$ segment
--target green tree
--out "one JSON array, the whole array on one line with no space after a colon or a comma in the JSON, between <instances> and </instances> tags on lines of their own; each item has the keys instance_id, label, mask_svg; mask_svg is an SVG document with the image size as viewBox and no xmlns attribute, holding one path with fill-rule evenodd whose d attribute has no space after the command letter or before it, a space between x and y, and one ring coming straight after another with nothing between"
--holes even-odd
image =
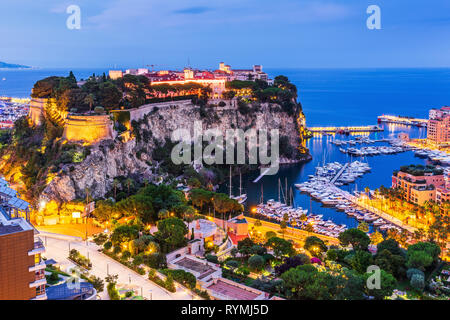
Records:
<instances>
[{"instance_id":1,"label":"green tree","mask_svg":"<svg viewBox=\"0 0 450 320\"><path fill-rule=\"evenodd\" d=\"M282 257L283 256L291 256L295 254L295 250L293 247L292 243L281 238L277 237L272 237L267 241L266 246L267 247L271 248L273 250L274 254L278 259Z\"/></svg>"},{"instance_id":2,"label":"green tree","mask_svg":"<svg viewBox=\"0 0 450 320\"><path fill-rule=\"evenodd\" d=\"M304 249L305 249L310 252L312 256L320 258L321 257L323 253L327 251L327 247L323 240L315 236L311 236L306 238L304 245Z\"/></svg>"},{"instance_id":3,"label":"green tree","mask_svg":"<svg viewBox=\"0 0 450 320\"><path fill-rule=\"evenodd\" d=\"M423 271L424 270L433 263L433 257L428 254L427 252L423 251L413 251L409 252L408 250L406 266L409 268L415 268L419 269Z\"/></svg>"},{"instance_id":4,"label":"green tree","mask_svg":"<svg viewBox=\"0 0 450 320\"><path fill-rule=\"evenodd\" d=\"M188 233L188 229L185 223L181 219L173 217L175 218L168 218L157 222L158 231L155 233L155 237L159 240L168 244L172 248L179 247L183 245L186 241L185 237Z\"/></svg>"},{"instance_id":5,"label":"green tree","mask_svg":"<svg viewBox=\"0 0 450 320\"><path fill-rule=\"evenodd\" d=\"M281 275L287 295L290 299L301 300L329 300L333 299L335 279L329 274L325 272L319 272L313 265L302 265L290 269Z\"/></svg>"},{"instance_id":6,"label":"green tree","mask_svg":"<svg viewBox=\"0 0 450 320\"><path fill-rule=\"evenodd\" d=\"M258 271L260 271L264 266L265 262L263 257L259 255L252 255L248 260L249 267L253 270Z\"/></svg>"},{"instance_id":7,"label":"green tree","mask_svg":"<svg viewBox=\"0 0 450 320\"><path fill-rule=\"evenodd\" d=\"M392 275L381 269L380 272L380 289L376 288L370 289L366 287L366 293L371 296L378 300L382 300L384 297L391 296L397 284L396 280ZM373 274L366 273L365 276L365 282L367 283L369 277L373 276Z\"/></svg>"},{"instance_id":8,"label":"green tree","mask_svg":"<svg viewBox=\"0 0 450 320\"><path fill-rule=\"evenodd\" d=\"M425 286L425 281L424 276L418 274L414 274L411 278L410 282L411 286L417 290L422 291L424 291L423 290Z\"/></svg>"},{"instance_id":9,"label":"green tree","mask_svg":"<svg viewBox=\"0 0 450 320\"><path fill-rule=\"evenodd\" d=\"M250 238L246 238L238 242L237 247L237 248L239 252L240 253L244 256L247 257L252 253L252 249L255 245L255 244Z\"/></svg>"},{"instance_id":10,"label":"green tree","mask_svg":"<svg viewBox=\"0 0 450 320\"><path fill-rule=\"evenodd\" d=\"M373 263L372 255L369 252L360 250L356 250L354 255L353 255L351 259L351 263L352 269L361 274L366 273L367 269L367 267Z\"/></svg>"},{"instance_id":11,"label":"green tree","mask_svg":"<svg viewBox=\"0 0 450 320\"><path fill-rule=\"evenodd\" d=\"M338 237L339 240L343 246L347 246L351 244L354 250L367 250L367 248L370 243L370 239L367 234L362 231L358 229L349 229L341 233Z\"/></svg>"},{"instance_id":12,"label":"green tree","mask_svg":"<svg viewBox=\"0 0 450 320\"><path fill-rule=\"evenodd\" d=\"M130 242L132 240L136 239L138 236L138 229L136 226L132 225L121 225L114 229L114 230L111 236L111 241L114 246L120 246L121 244Z\"/></svg>"},{"instance_id":13,"label":"green tree","mask_svg":"<svg viewBox=\"0 0 450 320\"><path fill-rule=\"evenodd\" d=\"M117 203L116 208L125 215L133 215L141 220L144 224L155 223L156 221L156 217L155 212L153 208L153 203L151 198L147 196L141 194L137 194L130 197L124 199Z\"/></svg>"}]
</instances>

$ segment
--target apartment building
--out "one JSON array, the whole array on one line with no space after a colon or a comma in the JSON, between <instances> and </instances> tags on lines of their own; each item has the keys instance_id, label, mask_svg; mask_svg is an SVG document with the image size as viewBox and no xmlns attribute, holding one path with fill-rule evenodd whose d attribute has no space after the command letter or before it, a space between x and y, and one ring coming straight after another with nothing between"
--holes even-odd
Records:
<instances>
[{"instance_id":1,"label":"apartment building","mask_svg":"<svg viewBox=\"0 0 450 320\"><path fill-rule=\"evenodd\" d=\"M429 117L427 129L427 138L429 142L439 145L441 144L445 144L450 142L450 107L447 106L440 109L431 109L429 112Z\"/></svg>"},{"instance_id":2,"label":"apartment building","mask_svg":"<svg viewBox=\"0 0 450 320\"><path fill-rule=\"evenodd\" d=\"M45 263L42 259L41 255L45 252L45 248L41 240L35 236L37 232L28 220L29 204L23 200L19 198L16 191L8 187L7 183L2 179L0 179L0 300L43 300L47 299L45 287L46 283L45 273Z\"/></svg>"},{"instance_id":3,"label":"apartment building","mask_svg":"<svg viewBox=\"0 0 450 320\"><path fill-rule=\"evenodd\" d=\"M43 243L37 238L35 238L35 230L32 225L22 218L16 218L10 219L5 211L1 208L0 213L0 300L42 300L46 299L45 287L46 281L44 272L45 268L45 264L41 257L45 250Z\"/></svg>"},{"instance_id":4,"label":"apartment building","mask_svg":"<svg viewBox=\"0 0 450 320\"><path fill-rule=\"evenodd\" d=\"M430 166L424 167L412 166L414 165L402 167L399 171L393 173L392 180L392 188L396 188L401 189L405 200L419 205L423 205L427 201L431 200L436 201L437 193L437 189L445 188L445 181L443 171Z\"/></svg>"}]
</instances>

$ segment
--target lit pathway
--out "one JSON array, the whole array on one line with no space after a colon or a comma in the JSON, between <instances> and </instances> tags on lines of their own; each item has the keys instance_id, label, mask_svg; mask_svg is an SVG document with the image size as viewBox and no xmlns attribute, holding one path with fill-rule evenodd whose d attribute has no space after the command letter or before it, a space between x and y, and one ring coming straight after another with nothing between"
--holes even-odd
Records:
<instances>
[{"instance_id":1,"label":"lit pathway","mask_svg":"<svg viewBox=\"0 0 450 320\"><path fill-rule=\"evenodd\" d=\"M68 259L69 245L70 242L70 249L76 249L83 255L90 258L92 265L92 269L88 272L104 280L108 274L113 275L117 274L119 276L118 281L119 284L132 284L142 288L142 295L148 299L159 300L192 300L192 295L179 287L175 293L169 293L146 278L147 276L142 276L111 258L97 251L98 247L95 243L89 242L87 247L85 241L71 241L41 236L46 248L46 253L44 254L48 259L52 258L58 262L62 262L71 263ZM106 281L104 292L100 293L101 299L109 299L106 290Z\"/></svg>"},{"instance_id":2,"label":"lit pathway","mask_svg":"<svg viewBox=\"0 0 450 320\"><path fill-rule=\"evenodd\" d=\"M335 189L335 192L340 193L343 197L352 202L358 206L368 210L369 211L373 213L395 225L410 232L410 233L414 233L417 229L404 223L400 220L380 210L379 209L369 205L358 200L358 198L343 190L333 185L330 185L330 187Z\"/></svg>"}]
</instances>

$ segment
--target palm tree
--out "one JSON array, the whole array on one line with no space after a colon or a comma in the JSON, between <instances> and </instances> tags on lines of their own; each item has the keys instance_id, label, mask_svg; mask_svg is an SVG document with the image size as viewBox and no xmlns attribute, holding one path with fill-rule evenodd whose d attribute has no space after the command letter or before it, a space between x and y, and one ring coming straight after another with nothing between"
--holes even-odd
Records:
<instances>
[{"instance_id":1,"label":"palm tree","mask_svg":"<svg viewBox=\"0 0 450 320\"><path fill-rule=\"evenodd\" d=\"M287 226L287 225L286 221L282 220L284 221L281 221L280 226L281 232L283 236L283 240L285 237L285 233Z\"/></svg>"},{"instance_id":2,"label":"palm tree","mask_svg":"<svg viewBox=\"0 0 450 320\"><path fill-rule=\"evenodd\" d=\"M84 100L84 103L89 105L90 109L90 111L92 111L92 107L95 102L95 98L93 94L90 94L86 96Z\"/></svg>"},{"instance_id":3,"label":"palm tree","mask_svg":"<svg viewBox=\"0 0 450 320\"><path fill-rule=\"evenodd\" d=\"M117 186L118 188L120 184L119 180L115 179L113 181L114 193L114 197L116 200L117 190Z\"/></svg>"},{"instance_id":4,"label":"palm tree","mask_svg":"<svg viewBox=\"0 0 450 320\"><path fill-rule=\"evenodd\" d=\"M130 193L130 187L133 186L134 186L134 182L135 182L133 179L129 178L127 178L125 182L127 186L128 190L128 196Z\"/></svg>"},{"instance_id":5,"label":"palm tree","mask_svg":"<svg viewBox=\"0 0 450 320\"><path fill-rule=\"evenodd\" d=\"M309 232L310 233L314 232L314 228L312 224L309 224L305 226L304 229L307 233L309 236Z\"/></svg>"}]
</instances>

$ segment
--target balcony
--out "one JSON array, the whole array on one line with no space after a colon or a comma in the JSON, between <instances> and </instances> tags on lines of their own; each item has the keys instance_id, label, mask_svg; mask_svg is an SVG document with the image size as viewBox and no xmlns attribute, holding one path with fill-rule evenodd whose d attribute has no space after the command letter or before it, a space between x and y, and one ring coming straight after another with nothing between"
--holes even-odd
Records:
<instances>
[{"instance_id":1,"label":"balcony","mask_svg":"<svg viewBox=\"0 0 450 320\"><path fill-rule=\"evenodd\" d=\"M45 274L43 278L44 279L36 279L33 283L32 281L29 285L30 288L33 288L44 285L47 283L45 276Z\"/></svg>"},{"instance_id":2,"label":"balcony","mask_svg":"<svg viewBox=\"0 0 450 320\"><path fill-rule=\"evenodd\" d=\"M32 250L28 252L29 257L30 256L38 254L41 254L45 252L45 248L43 243L42 240L38 239L35 239L34 245Z\"/></svg>"},{"instance_id":3,"label":"balcony","mask_svg":"<svg viewBox=\"0 0 450 320\"><path fill-rule=\"evenodd\" d=\"M29 272L37 271L43 269L45 269L46 265L44 261L40 261L39 263L34 265L34 266L29 267Z\"/></svg>"},{"instance_id":4,"label":"balcony","mask_svg":"<svg viewBox=\"0 0 450 320\"><path fill-rule=\"evenodd\" d=\"M31 299L32 300L47 300L47 296L45 292L44 293L36 296L35 298Z\"/></svg>"}]
</instances>

